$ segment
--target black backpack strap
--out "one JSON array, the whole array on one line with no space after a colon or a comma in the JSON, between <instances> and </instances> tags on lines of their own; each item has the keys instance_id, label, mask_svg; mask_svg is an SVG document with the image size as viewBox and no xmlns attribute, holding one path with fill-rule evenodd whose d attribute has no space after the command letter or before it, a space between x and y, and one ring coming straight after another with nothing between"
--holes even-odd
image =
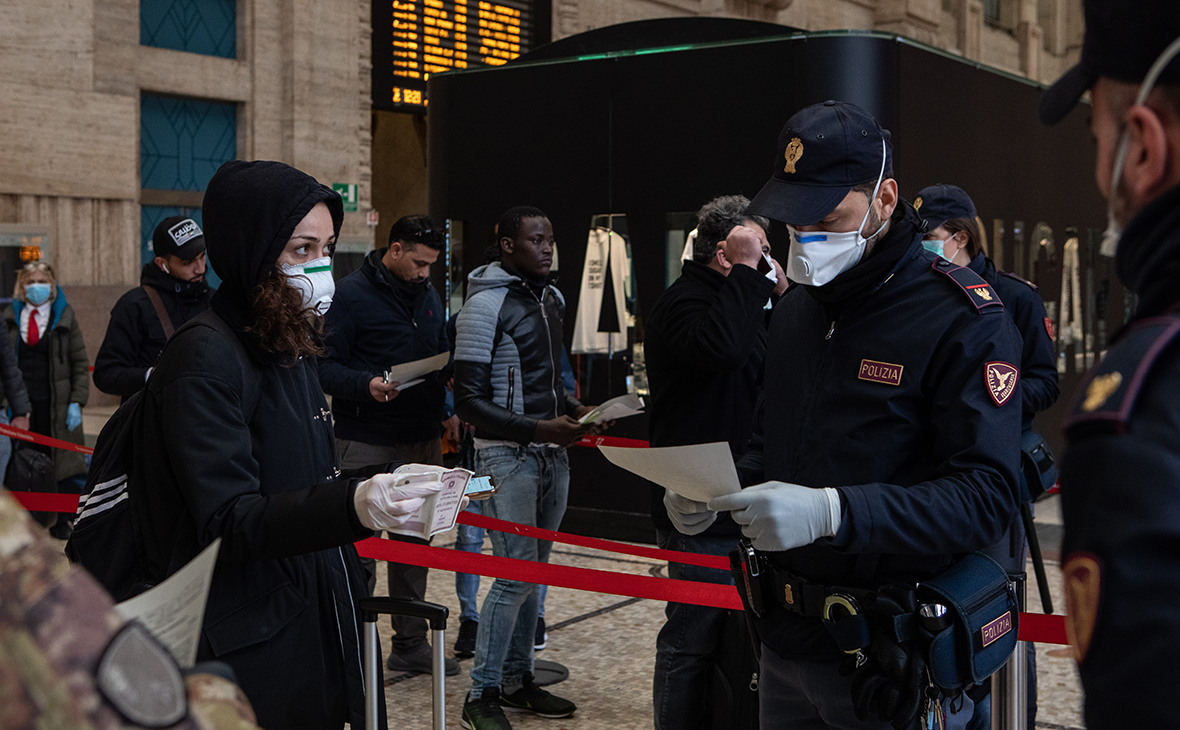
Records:
<instances>
[{"instance_id":1,"label":"black backpack strap","mask_svg":"<svg viewBox=\"0 0 1180 730\"><path fill-rule=\"evenodd\" d=\"M253 417L261 398L262 387L262 370L256 366L251 356L238 336L223 319L212 310L208 310L191 321L194 326L207 326L217 332L232 343L239 355L239 361L243 366L242 396L246 420L250 421Z\"/></svg>"}]
</instances>

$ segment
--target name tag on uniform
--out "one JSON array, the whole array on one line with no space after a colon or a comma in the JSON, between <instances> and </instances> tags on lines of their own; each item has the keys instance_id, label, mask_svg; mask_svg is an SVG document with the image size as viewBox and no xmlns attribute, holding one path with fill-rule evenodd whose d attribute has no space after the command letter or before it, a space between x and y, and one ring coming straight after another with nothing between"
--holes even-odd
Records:
<instances>
[{"instance_id":1,"label":"name tag on uniform","mask_svg":"<svg viewBox=\"0 0 1180 730\"><path fill-rule=\"evenodd\" d=\"M903 369L901 365L865 359L861 361L858 379L895 386L900 386Z\"/></svg>"},{"instance_id":2,"label":"name tag on uniform","mask_svg":"<svg viewBox=\"0 0 1180 730\"><path fill-rule=\"evenodd\" d=\"M981 630L982 643L983 647L986 647L1008 633L1012 630L1012 623L1011 612L1004 612L1006 613L984 626Z\"/></svg>"}]
</instances>

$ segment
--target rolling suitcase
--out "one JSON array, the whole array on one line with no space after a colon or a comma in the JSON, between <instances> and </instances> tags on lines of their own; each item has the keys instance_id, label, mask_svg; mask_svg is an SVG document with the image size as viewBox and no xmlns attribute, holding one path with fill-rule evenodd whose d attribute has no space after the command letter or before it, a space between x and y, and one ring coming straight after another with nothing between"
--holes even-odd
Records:
<instances>
[{"instance_id":1,"label":"rolling suitcase","mask_svg":"<svg viewBox=\"0 0 1180 730\"><path fill-rule=\"evenodd\" d=\"M431 633L432 663L432 694L433 730L445 730L445 640L444 636L449 609L441 605L418 600L387 597L375 597L360 600L360 606L364 627L363 650L363 665L365 689L365 730L377 730L380 715L378 702L384 700L384 688L379 685L381 653L376 623L380 614L407 616L424 619L429 622Z\"/></svg>"}]
</instances>

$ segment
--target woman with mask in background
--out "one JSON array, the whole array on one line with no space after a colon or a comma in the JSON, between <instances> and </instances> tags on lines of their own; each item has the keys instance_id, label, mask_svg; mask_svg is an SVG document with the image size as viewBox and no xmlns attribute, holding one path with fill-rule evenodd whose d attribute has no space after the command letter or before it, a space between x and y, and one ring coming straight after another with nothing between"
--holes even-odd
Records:
<instances>
[{"instance_id":1,"label":"woman with mask in background","mask_svg":"<svg viewBox=\"0 0 1180 730\"><path fill-rule=\"evenodd\" d=\"M46 262L38 261L27 264L18 273L12 303L3 310L9 336L16 355L31 404L30 431L79 445L84 444L81 407L87 403L89 392L89 363L83 338L74 311L57 283L53 268ZM53 462L58 492L80 494L85 484L87 465L82 455L77 452L26 443L20 448L35 448L49 455ZM52 537L67 539L72 531L73 517L41 512L47 517Z\"/></svg>"},{"instance_id":2,"label":"woman with mask in background","mask_svg":"<svg viewBox=\"0 0 1180 730\"><path fill-rule=\"evenodd\" d=\"M1021 336L1020 384L1022 399L1022 444L1029 449L1030 439L1041 441L1032 430L1034 415L1051 407L1059 395L1053 328L1036 285L1012 273L998 270L992 259L985 254L974 202L960 187L940 184L923 188L914 200L915 206L927 224L923 247L957 265L969 268L989 283L1000 298ZM1018 512L1002 540L985 552L1010 572L1025 572L1027 538L1024 521ZM986 730L990 725L990 703L985 694L986 684L974 690L975 714L967 730ZM1034 727L1036 713L1036 678L1034 645L1028 643L1028 727ZM1025 470L1021 463L1022 500L1029 500ZM1041 493L1036 484L1032 485L1034 498Z\"/></svg>"},{"instance_id":3,"label":"woman with mask in background","mask_svg":"<svg viewBox=\"0 0 1180 730\"><path fill-rule=\"evenodd\" d=\"M198 647L198 661L217 660L229 664L254 707L260 727L317 730L364 725L364 706L358 602L368 591L353 541L403 525L439 483L394 488L395 474L380 473L363 480L338 469L333 426L316 372L323 318L335 291L330 262L344 214L341 196L309 176L282 163L232 161L222 166L209 182L203 201L203 224L209 262L224 282L211 299L211 308L180 328L167 344L144 389L134 433L137 453L130 480L152 488L132 497L133 509L143 529L147 568L153 580L171 575L217 538L222 539Z\"/></svg>"}]
</instances>

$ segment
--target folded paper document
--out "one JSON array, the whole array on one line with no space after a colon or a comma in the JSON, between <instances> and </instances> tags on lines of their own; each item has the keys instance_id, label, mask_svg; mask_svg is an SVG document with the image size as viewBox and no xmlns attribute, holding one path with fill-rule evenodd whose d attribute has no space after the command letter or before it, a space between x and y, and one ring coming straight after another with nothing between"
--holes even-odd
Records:
<instances>
[{"instance_id":1,"label":"folded paper document","mask_svg":"<svg viewBox=\"0 0 1180 730\"><path fill-rule=\"evenodd\" d=\"M591 424L601 421L605 422L641 413L645 403L642 398L634 394L626 394L609 400L601 404L579 419L580 423Z\"/></svg>"},{"instance_id":2,"label":"folded paper document","mask_svg":"<svg viewBox=\"0 0 1180 730\"><path fill-rule=\"evenodd\" d=\"M707 444L651 448L638 448L599 446L600 451L612 463L685 497L697 501L706 502L715 497L740 491L740 484L729 445L725 441Z\"/></svg>"}]
</instances>

